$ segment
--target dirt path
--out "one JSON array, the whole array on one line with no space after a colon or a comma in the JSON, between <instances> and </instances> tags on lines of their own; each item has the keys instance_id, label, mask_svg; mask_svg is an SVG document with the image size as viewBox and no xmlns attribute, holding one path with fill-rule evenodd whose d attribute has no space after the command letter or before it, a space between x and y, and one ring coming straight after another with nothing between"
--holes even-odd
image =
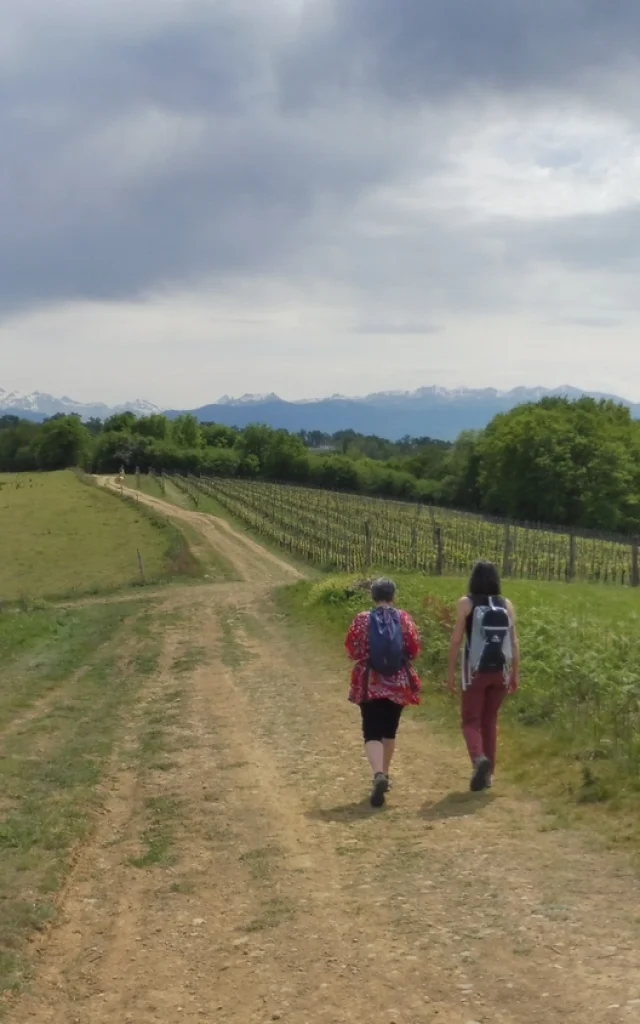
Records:
<instances>
[{"instance_id":1,"label":"dirt path","mask_svg":"<svg viewBox=\"0 0 640 1024\"><path fill-rule=\"evenodd\" d=\"M291 1024L481 1024L608 1024L640 1021L640 885L624 859L597 852L582 835L550 831L538 806L501 789L477 799L465 794L466 766L462 753L409 717L403 725L394 791L387 810L375 814L361 801L369 780L361 749L356 712L345 701L346 667L303 636L294 636L268 599L272 585L296 578L297 571L218 519L170 507L171 517L184 519L235 566L244 584L167 592L165 609L178 617L165 636L161 670L130 728L132 743L149 707L181 688L180 717L173 723L171 761L156 770L134 771L125 759L115 778L93 843L84 850L65 893L61 924L42 942L37 983L10 1018L18 1024L223 1022L249 1024L279 1020ZM148 807L172 806L173 857L143 869L132 864L148 841ZM197 664L184 673L176 667L195 651ZM160 500L140 496L157 508L166 509Z\"/></svg>"}]
</instances>

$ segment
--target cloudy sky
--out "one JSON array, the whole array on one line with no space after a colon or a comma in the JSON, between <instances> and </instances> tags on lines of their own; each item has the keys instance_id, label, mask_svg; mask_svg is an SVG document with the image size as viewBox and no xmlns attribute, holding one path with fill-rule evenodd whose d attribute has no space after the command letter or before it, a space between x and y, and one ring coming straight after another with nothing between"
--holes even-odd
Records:
<instances>
[{"instance_id":1,"label":"cloudy sky","mask_svg":"<svg viewBox=\"0 0 640 1024\"><path fill-rule=\"evenodd\" d=\"M140 396L164 405L194 406L227 393L275 391L285 398L440 385L576 384L640 398L640 37L639 0L265 0L4 0L0 38L0 386L113 402Z\"/></svg>"}]
</instances>

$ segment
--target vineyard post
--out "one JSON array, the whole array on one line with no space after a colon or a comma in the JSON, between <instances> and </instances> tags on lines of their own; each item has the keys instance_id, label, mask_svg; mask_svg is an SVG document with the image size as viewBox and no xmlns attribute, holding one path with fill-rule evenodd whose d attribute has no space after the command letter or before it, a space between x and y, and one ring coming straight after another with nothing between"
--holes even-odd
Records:
<instances>
[{"instance_id":1,"label":"vineyard post","mask_svg":"<svg viewBox=\"0 0 640 1024\"><path fill-rule=\"evenodd\" d=\"M144 562L143 557L141 551L137 548L137 554L138 564L142 582L144 585L146 582L146 576Z\"/></svg>"},{"instance_id":2,"label":"vineyard post","mask_svg":"<svg viewBox=\"0 0 640 1024\"><path fill-rule=\"evenodd\" d=\"M372 548L372 534L370 521L366 520L364 524L365 538L365 564L368 569L372 564L373 559Z\"/></svg>"},{"instance_id":3,"label":"vineyard post","mask_svg":"<svg viewBox=\"0 0 640 1024\"><path fill-rule=\"evenodd\" d=\"M577 542L575 533L571 532L569 536L569 562L567 576L568 581L570 582L574 581L576 576L577 556Z\"/></svg>"},{"instance_id":4,"label":"vineyard post","mask_svg":"<svg viewBox=\"0 0 640 1024\"><path fill-rule=\"evenodd\" d=\"M411 537L412 565L414 570L418 570L418 526L416 521L412 524Z\"/></svg>"},{"instance_id":5,"label":"vineyard post","mask_svg":"<svg viewBox=\"0 0 640 1024\"><path fill-rule=\"evenodd\" d=\"M632 560L631 583L633 587L640 587L640 544L637 538L632 542Z\"/></svg>"},{"instance_id":6,"label":"vineyard post","mask_svg":"<svg viewBox=\"0 0 640 1024\"><path fill-rule=\"evenodd\" d=\"M435 571L437 576L442 576L444 572L445 556L442 533L442 529L440 525L436 525L434 529L434 534L437 554Z\"/></svg>"},{"instance_id":7,"label":"vineyard post","mask_svg":"<svg viewBox=\"0 0 640 1024\"><path fill-rule=\"evenodd\" d=\"M510 523L506 523L505 526L504 551L502 574L505 578L511 576L512 568L512 535Z\"/></svg>"}]
</instances>

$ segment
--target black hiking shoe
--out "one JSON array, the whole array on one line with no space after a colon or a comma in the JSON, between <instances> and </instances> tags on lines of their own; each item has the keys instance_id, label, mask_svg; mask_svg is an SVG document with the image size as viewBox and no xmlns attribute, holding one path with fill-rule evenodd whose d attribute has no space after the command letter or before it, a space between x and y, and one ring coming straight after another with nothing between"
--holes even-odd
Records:
<instances>
[{"instance_id":1,"label":"black hiking shoe","mask_svg":"<svg viewBox=\"0 0 640 1024\"><path fill-rule=\"evenodd\" d=\"M487 787L487 782L491 776L491 763L486 756L480 756L475 763L475 768L470 783L470 789L474 792L480 792Z\"/></svg>"},{"instance_id":2,"label":"black hiking shoe","mask_svg":"<svg viewBox=\"0 0 640 1024\"><path fill-rule=\"evenodd\" d=\"M374 779L373 787L370 799L371 806L375 808L379 808L383 806L385 802L385 794L388 790L388 778L382 773L377 773Z\"/></svg>"}]
</instances>

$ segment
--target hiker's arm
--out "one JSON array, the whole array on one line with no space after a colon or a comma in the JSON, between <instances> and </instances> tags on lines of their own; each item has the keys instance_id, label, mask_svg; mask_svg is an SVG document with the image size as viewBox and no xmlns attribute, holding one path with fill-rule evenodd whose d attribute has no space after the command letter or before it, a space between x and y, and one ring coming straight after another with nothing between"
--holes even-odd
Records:
<instances>
[{"instance_id":1,"label":"hiker's arm","mask_svg":"<svg viewBox=\"0 0 640 1024\"><path fill-rule=\"evenodd\" d=\"M456 693L456 687L455 678L460 652L465 636L466 620L470 610L470 603L467 597L459 599L457 606L457 617L450 644L448 670L448 685L449 689L452 693Z\"/></svg>"},{"instance_id":2,"label":"hiker's arm","mask_svg":"<svg viewBox=\"0 0 640 1024\"><path fill-rule=\"evenodd\" d=\"M405 631L404 635L405 651L407 658L412 661L419 656L421 649L421 641L418 629L414 621L408 614L405 621Z\"/></svg>"},{"instance_id":3,"label":"hiker's arm","mask_svg":"<svg viewBox=\"0 0 640 1024\"><path fill-rule=\"evenodd\" d=\"M362 660L367 656L366 647L366 632L364 628L363 619L360 614L353 621L347 635L345 646L348 654L351 660L356 661Z\"/></svg>"},{"instance_id":4,"label":"hiker's arm","mask_svg":"<svg viewBox=\"0 0 640 1024\"><path fill-rule=\"evenodd\" d=\"M507 608L511 617L512 625L512 631L511 635L513 656L511 678L509 686L509 692L515 692L519 686L520 652L519 640L516 623L516 613L513 605L510 601L506 601Z\"/></svg>"}]
</instances>

